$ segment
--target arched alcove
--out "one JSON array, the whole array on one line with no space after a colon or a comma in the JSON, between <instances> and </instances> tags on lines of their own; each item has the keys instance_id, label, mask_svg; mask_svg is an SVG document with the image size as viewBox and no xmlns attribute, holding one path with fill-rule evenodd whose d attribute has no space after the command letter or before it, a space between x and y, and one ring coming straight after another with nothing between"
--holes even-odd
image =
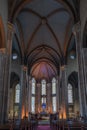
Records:
<instances>
[{"instance_id":1,"label":"arched alcove","mask_svg":"<svg viewBox=\"0 0 87 130\"><path fill-rule=\"evenodd\" d=\"M80 111L78 110L80 109L79 106L79 96L78 83L78 72L73 71L69 76L68 79L68 85L67 83L68 91L68 107L69 117L74 117L79 116Z\"/></svg>"},{"instance_id":2,"label":"arched alcove","mask_svg":"<svg viewBox=\"0 0 87 130\"><path fill-rule=\"evenodd\" d=\"M9 97L8 102L9 100L9 107L8 114L8 118L11 119L16 118L14 119L18 118L17 119L19 118L19 114L20 108L19 109L20 105L20 91L21 87L20 84L20 79L18 75L14 72L12 72L11 75L10 80L10 84Z\"/></svg>"}]
</instances>

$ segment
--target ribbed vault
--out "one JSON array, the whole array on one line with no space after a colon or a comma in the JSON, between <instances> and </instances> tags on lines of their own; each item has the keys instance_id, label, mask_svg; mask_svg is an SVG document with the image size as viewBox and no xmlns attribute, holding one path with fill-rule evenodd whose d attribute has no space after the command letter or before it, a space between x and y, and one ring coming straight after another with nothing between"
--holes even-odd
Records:
<instances>
[{"instance_id":1,"label":"ribbed vault","mask_svg":"<svg viewBox=\"0 0 87 130\"><path fill-rule=\"evenodd\" d=\"M18 53L21 59L21 62L29 66L29 68L30 70L35 63L36 65L39 59L39 61L42 59L48 60L50 62L58 69L59 65L65 63L65 59L67 55L67 51L69 46L73 46L75 45L71 42L73 37L72 30L72 28L75 22L79 20L78 12L79 8L79 0L32 0L14 0L14 2L11 0L9 0L10 9L9 12L9 20L14 24L15 28L15 34L13 42L13 50L16 50Z\"/></svg>"},{"instance_id":2,"label":"ribbed vault","mask_svg":"<svg viewBox=\"0 0 87 130\"><path fill-rule=\"evenodd\" d=\"M47 79L45 80L50 82L54 76L55 77L57 74L57 70L56 69L52 64L45 60L44 60L39 62L35 64L34 64L31 70L31 76L34 77L35 77L35 78L38 82L42 80L43 79Z\"/></svg>"}]
</instances>

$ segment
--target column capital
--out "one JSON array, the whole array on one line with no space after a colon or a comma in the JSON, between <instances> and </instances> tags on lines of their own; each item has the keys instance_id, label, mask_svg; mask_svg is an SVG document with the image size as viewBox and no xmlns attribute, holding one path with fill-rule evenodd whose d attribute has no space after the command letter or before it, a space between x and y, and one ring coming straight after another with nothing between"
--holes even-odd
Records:
<instances>
[{"instance_id":1,"label":"column capital","mask_svg":"<svg viewBox=\"0 0 87 130\"><path fill-rule=\"evenodd\" d=\"M23 71L25 71L25 73L28 69L28 67L24 65L23 66Z\"/></svg>"},{"instance_id":2,"label":"column capital","mask_svg":"<svg viewBox=\"0 0 87 130\"><path fill-rule=\"evenodd\" d=\"M7 52L10 56L11 55L12 47L12 45L13 35L15 31L14 26L12 23L8 22L7 26L8 24L8 28L7 32L8 30L7 35L7 41L8 39L7 48Z\"/></svg>"},{"instance_id":3,"label":"column capital","mask_svg":"<svg viewBox=\"0 0 87 130\"><path fill-rule=\"evenodd\" d=\"M0 54L5 54L6 52L6 48L0 48Z\"/></svg>"},{"instance_id":4,"label":"column capital","mask_svg":"<svg viewBox=\"0 0 87 130\"><path fill-rule=\"evenodd\" d=\"M13 24L9 22L8 23L8 31L15 32L14 24Z\"/></svg>"},{"instance_id":5,"label":"column capital","mask_svg":"<svg viewBox=\"0 0 87 130\"><path fill-rule=\"evenodd\" d=\"M67 65L62 65L61 67L60 65L60 70L63 70L61 71L65 70L66 66Z\"/></svg>"},{"instance_id":6,"label":"column capital","mask_svg":"<svg viewBox=\"0 0 87 130\"><path fill-rule=\"evenodd\" d=\"M8 40L12 41L13 35L15 31L14 25L12 23L8 22L8 35L7 33L8 37L7 35Z\"/></svg>"},{"instance_id":7,"label":"column capital","mask_svg":"<svg viewBox=\"0 0 87 130\"><path fill-rule=\"evenodd\" d=\"M80 21L74 25L72 29L73 34L76 35L76 33L80 32L81 28L81 22Z\"/></svg>"}]
</instances>

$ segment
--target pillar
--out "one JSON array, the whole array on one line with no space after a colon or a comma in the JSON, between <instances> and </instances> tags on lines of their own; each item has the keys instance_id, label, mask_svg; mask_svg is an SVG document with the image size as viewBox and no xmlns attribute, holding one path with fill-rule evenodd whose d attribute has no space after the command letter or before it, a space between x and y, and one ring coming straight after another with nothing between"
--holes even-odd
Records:
<instances>
[{"instance_id":1,"label":"pillar","mask_svg":"<svg viewBox=\"0 0 87 130\"><path fill-rule=\"evenodd\" d=\"M82 54L82 50L81 35L81 26L79 21L76 25L74 25L73 29L73 33L75 37L76 47L77 56L78 66L78 81L79 95L80 108L80 112L81 116L85 116L86 112L87 114L86 109L86 100L85 93L84 78L83 67Z\"/></svg>"},{"instance_id":2,"label":"pillar","mask_svg":"<svg viewBox=\"0 0 87 130\"><path fill-rule=\"evenodd\" d=\"M28 88L29 86L28 97L28 112L31 112L31 98L32 94L31 91L32 83L31 76L27 77L29 78L29 84Z\"/></svg>"},{"instance_id":3,"label":"pillar","mask_svg":"<svg viewBox=\"0 0 87 130\"><path fill-rule=\"evenodd\" d=\"M82 53L83 51L83 62L84 66L83 70L84 76L84 86L85 92L84 90L85 94L84 92L86 99L86 111L87 109L87 68L86 70L87 66L87 48L83 48ZM86 114L87 117L87 110L85 114Z\"/></svg>"},{"instance_id":4,"label":"pillar","mask_svg":"<svg viewBox=\"0 0 87 130\"><path fill-rule=\"evenodd\" d=\"M62 91L61 96L61 104L60 108L61 114L61 118L66 119L67 117L67 113L68 115L67 111L68 107L67 109L68 105L68 97L67 93L68 95L67 90L67 82L66 78L67 80L66 75L66 67L67 66L63 65L60 67L61 79L61 91L62 89L61 93Z\"/></svg>"},{"instance_id":5,"label":"pillar","mask_svg":"<svg viewBox=\"0 0 87 130\"><path fill-rule=\"evenodd\" d=\"M6 104L8 104L7 113L7 121L8 119L9 108L10 100L10 83L11 69L11 61L12 47L12 43L14 32L14 25L12 23L8 22L8 26L7 39L7 52L8 58L7 71L8 69L7 78L7 82L8 86L7 84L6 86L8 90L7 91L8 98L6 99L8 99L8 103Z\"/></svg>"},{"instance_id":6,"label":"pillar","mask_svg":"<svg viewBox=\"0 0 87 130\"><path fill-rule=\"evenodd\" d=\"M41 112L41 83L37 83L37 88L38 92L37 96L38 98L37 97L38 108L38 112Z\"/></svg>"},{"instance_id":7,"label":"pillar","mask_svg":"<svg viewBox=\"0 0 87 130\"><path fill-rule=\"evenodd\" d=\"M21 88L20 101L20 118L27 117L28 115L28 99L27 86L28 88L27 83L27 67L26 66L22 66L21 79Z\"/></svg>"},{"instance_id":8,"label":"pillar","mask_svg":"<svg viewBox=\"0 0 87 130\"><path fill-rule=\"evenodd\" d=\"M46 96L47 95L46 99L47 97L47 107L46 105L47 109L47 112L50 113L52 112L52 96L51 98L52 92L51 90L52 86L51 88L52 84L51 83L47 83L47 88L46 86L47 92Z\"/></svg>"},{"instance_id":9,"label":"pillar","mask_svg":"<svg viewBox=\"0 0 87 130\"><path fill-rule=\"evenodd\" d=\"M0 49L0 122L2 125L5 121L5 119L7 115L7 97L8 99L7 90L8 88L7 83L7 79L6 81L8 72L7 68L8 64L8 57L6 53L6 49L2 48L4 49Z\"/></svg>"},{"instance_id":10,"label":"pillar","mask_svg":"<svg viewBox=\"0 0 87 130\"><path fill-rule=\"evenodd\" d=\"M60 92L59 94L60 82L60 78L61 77L57 76L56 85L56 93L57 105L57 112L59 112L59 100Z\"/></svg>"}]
</instances>

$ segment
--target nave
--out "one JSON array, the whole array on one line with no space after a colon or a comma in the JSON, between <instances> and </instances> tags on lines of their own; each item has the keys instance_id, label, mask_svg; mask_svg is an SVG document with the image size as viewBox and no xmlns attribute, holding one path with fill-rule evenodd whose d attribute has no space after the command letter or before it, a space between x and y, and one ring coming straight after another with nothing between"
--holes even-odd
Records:
<instances>
[{"instance_id":1,"label":"nave","mask_svg":"<svg viewBox=\"0 0 87 130\"><path fill-rule=\"evenodd\" d=\"M37 130L51 130L50 126L48 125L39 125L37 128Z\"/></svg>"},{"instance_id":2,"label":"nave","mask_svg":"<svg viewBox=\"0 0 87 130\"><path fill-rule=\"evenodd\" d=\"M7 123L3 125L0 125L0 130L87 130L87 119L82 118L74 119L60 119L55 117L57 117L57 113L56 115L52 114L52 116L51 114L49 120L47 119L45 120L41 119L37 119L35 115L35 119L33 114L33 118L30 118L29 120L26 118L21 120L21 122L20 122L16 120L11 120Z\"/></svg>"},{"instance_id":3,"label":"nave","mask_svg":"<svg viewBox=\"0 0 87 130\"><path fill-rule=\"evenodd\" d=\"M63 130L87 130L87 12L87 0L0 0L0 130L35 130L40 129Z\"/></svg>"}]
</instances>

